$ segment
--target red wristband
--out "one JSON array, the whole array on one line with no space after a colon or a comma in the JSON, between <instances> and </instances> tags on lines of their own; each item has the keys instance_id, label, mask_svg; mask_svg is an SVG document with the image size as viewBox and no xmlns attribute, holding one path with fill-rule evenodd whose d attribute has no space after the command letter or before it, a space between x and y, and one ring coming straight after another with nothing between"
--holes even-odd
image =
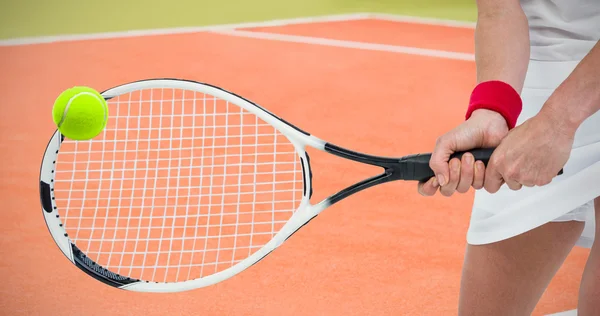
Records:
<instances>
[{"instance_id":1,"label":"red wristband","mask_svg":"<svg viewBox=\"0 0 600 316\"><path fill-rule=\"evenodd\" d=\"M466 115L466 119L469 119L474 110L481 109L486 109L495 111L502 115L505 119L509 128L510 129L514 128L522 109L522 101L520 96L514 88L505 82L499 81L488 81L478 84L474 89L470 98L470 103Z\"/></svg>"}]
</instances>

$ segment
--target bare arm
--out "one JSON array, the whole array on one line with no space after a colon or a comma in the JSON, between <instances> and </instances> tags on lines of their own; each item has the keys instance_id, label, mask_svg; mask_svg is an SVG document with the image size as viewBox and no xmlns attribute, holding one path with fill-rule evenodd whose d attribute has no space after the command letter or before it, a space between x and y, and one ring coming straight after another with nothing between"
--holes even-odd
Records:
<instances>
[{"instance_id":1,"label":"bare arm","mask_svg":"<svg viewBox=\"0 0 600 316\"><path fill-rule=\"evenodd\" d=\"M555 122L558 126L562 126L566 131L574 133L584 120L600 110L600 41L594 47L569 76L555 91L543 107L541 114L545 114Z\"/></svg>"},{"instance_id":2,"label":"bare arm","mask_svg":"<svg viewBox=\"0 0 600 316\"><path fill-rule=\"evenodd\" d=\"M484 188L489 192L493 193L497 192L504 181L512 190L517 190L523 186L542 186L550 183L562 167L568 162L574 141L576 132L581 123L600 109L600 79L598 75L600 71L600 43L596 45L548 99L539 113L511 131L495 150L486 169Z\"/></svg>"},{"instance_id":3,"label":"bare arm","mask_svg":"<svg viewBox=\"0 0 600 316\"><path fill-rule=\"evenodd\" d=\"M522 10L519 0L477 0L478 18L475 34L477 77L478 83L495 80L504 82L510 85L519 93L522 89L526 74L530 55L529 30L527 18ZM450 196L456 191L464 193L472 186L478 189L483 187L485 167L482 162L473 163L473 156L469 154L464 155L462 161L455 159L449 161L451 154L457 151L479 148L497 147L508 132L508 124L504 117L497 112L484 109L480 109L473 112L469 119L451 131L438 138L430 164L436 175L436 180L431 180L421 185L420 192L425 195L433 195L437 190L439 184L443 187L439 191L446 196Z\"/></svg>"},{"instance_id":4,"label":"bare arm","mask_svg":"<svg viewBox=\"0 0 600 316\"><path fill-rule=\"evenodd\" d=\"M478 82L493 80L499 80L510 84L519 94L522 89L530 56L529 28L527 19L518 0L477 0L478 18L475 34L475 40L477 75Z\"/></svg>"}]
</instances>

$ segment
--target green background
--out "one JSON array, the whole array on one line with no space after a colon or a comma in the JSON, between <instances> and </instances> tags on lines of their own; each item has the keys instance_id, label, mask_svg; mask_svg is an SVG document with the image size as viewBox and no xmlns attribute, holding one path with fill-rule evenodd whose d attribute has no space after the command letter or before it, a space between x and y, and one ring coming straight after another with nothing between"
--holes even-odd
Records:
<instances>
[{"instance_id":1,"label":"green background","mask_svg":"<svg viewBox=\"0 0 600 316\"><path fill-rule=\"evenodd\" d=\"M389 13L473 21L475 17L475 0L211 0L96 0L0 0L0 39L36 36L106 32L142 29L208 25L247 22L298 17L361 12Z\"/></svg>"}]
</instances>

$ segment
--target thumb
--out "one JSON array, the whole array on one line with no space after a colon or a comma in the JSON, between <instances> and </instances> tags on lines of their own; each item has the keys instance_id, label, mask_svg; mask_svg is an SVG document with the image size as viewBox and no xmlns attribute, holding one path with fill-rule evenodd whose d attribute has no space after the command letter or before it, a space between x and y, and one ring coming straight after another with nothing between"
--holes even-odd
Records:
<instances>
[{"instance_id":1,"label":"thumb","mask_svg":"<svg viewBox=\"0 0 600 316\"><path fill-rule=\"evenodd\" d=\"M488 123L484 121L479 122L474 122L466 121L453 130L440 137L438 139L430 161L430 168L433 170L438 182L440 186L444 186L450 180L449 169L449 161L452 154L459 151L465 151L474 149L480 147L484 137L479 125Z\"/></svg>"},{"instance_id":2,"label":"thumb","mask_svg":"<svg viewBox=\"0 0 600 316\"><path fill-rule=\"evenodd\" d=\"M436 141L436 145L432 153L429 165L433 171L440 186L444 186L448 181L450 177L449 174L449 163L450 157L455 151L455 142L451 141L449 137L443 136Z\"/></svg>"}]
</instances>

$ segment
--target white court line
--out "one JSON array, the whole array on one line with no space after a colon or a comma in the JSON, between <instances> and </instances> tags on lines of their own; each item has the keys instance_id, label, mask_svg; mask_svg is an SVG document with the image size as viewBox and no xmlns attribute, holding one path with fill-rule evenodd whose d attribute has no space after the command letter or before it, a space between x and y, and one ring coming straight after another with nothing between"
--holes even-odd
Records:
<instances>
[{"instance_id":1,"label":"white court line","mask_svg":"<svg viewBox=\"0 0 600 316\"><path fill-rule=\"evenodd\" d=\"M410 23L431 25L451 27L458 28L463 28L474 29L476 24L475 22L460 21L431 18L416 17L410 16L376 13L368 14L369 18L397 22L403 22Z\"/></svg>"},{"instance_id":2,"label":"white court line","mask_svg":"<svg viewBox=\"0 0 600 316\"><path fill-rule=\"evenodd\" d=\"M354 13L352 14L346 14L296 18L234 24L227 24L192 27L169 28L138 30L84 34L69 34L53 36L30 37L0 40L0 46L15 46L62 42L133 37L180 34L219 30L228 30L244 28L282 26L296 24L301 24L344 21L351 21L369 19L375 19L420 24L446 26L447 27L473 27L473 23L449 20L426 18L398 15L371 13Z\"/></svg>"},{"instance_id":3,"label":"white court line","mask_svg":"<svg viewBox=\"0 0 600 316\"><path fill-rule=\"evenodd\" d=\"M242 28L284 26L284 25L329 22L359 20L368 18L369 14L363 13L357 13L355 14L329 15L325 16L308 17L244 23L232 24L225 24L191 27L166 28L109 32L86 34L72 34L51 36L33 37L20 38L0 40L0 46L13 46L37 44L60 42L119 38L149 36L158 35L168 35L194 33L217 30L224 30Z\"/></svg>"},{"instance_id":4,"label":"white court line","mask_svg":"<svg viewBox=\"0 0 600 316\"><path fill-rule=\"evenodd\" d=\"M571 311L560 312L560 313L546 315L549 316L576 316L577 314L577 310L569 310Z\"/></svg>"},{"instance_id":5,"label":"white court line","mask_svg":"<svg viewBox=\"0 0 600 316\"><path fill-rule=\"evenodd\" d=\"M269 40L328 46L366 50L399 53L422 56L442 58L457 60L474 61L474 54L445 51L412 47L361 42L350 41L330 39L314 37L290 35L271 33L236 30L219 30L214 32L219 34L249 38Z\"/></svg>"}]
</instances>

